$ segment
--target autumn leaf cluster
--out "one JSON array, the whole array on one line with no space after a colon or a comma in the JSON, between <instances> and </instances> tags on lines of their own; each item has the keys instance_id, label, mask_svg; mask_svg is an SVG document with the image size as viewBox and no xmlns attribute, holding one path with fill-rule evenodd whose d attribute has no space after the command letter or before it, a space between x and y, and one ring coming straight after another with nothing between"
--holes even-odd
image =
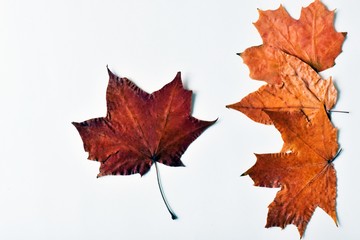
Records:
<instances>
[{"instance_id":1,"label":"autumn leaf cluster","mask_svg":"<svg viewBox=\"0 0 360 240\"><path fill-rule=\"evenodd\" d=\"M243 113L254 121L265 124L273 124L280 133L284 142L282 148L279 153L256 154L256 163L242 175L248 175L253 179L255 186L275 188L280 188L274 200L269 206L266 228L276 226L283 228L290 224L294 224L302 237L308 223L316 208L320 207L336 222L336 175L333 162L339 151L337 139L337 130L332 124L329 118L329 114L337 99L337 91L331 78L323 79L318 73L333 66L336 58L340 53L346 33L337 32L333 26L334 16L334 11L329 11L319 0L315 0L312 4L302 9L300 18L296 20L289 15L283 6L275 10L259 11L259 19L254 24L260 34L263 41L262 45L248 48L243 53L239 54L249 69L251 78L267 83L238 102L227 106Z\"/></svg>"},{"instance_id":2,"label":"autumn leaf cluster","mask_svg":"<svg viewBox=\"0 0 360 240\"><path fill-rule=\"evenodd\" d=\"M333 24L335 11L330 11L318 0L302 10L298 20L292 18L282 6L275 10L259 11L259 20L254 23L263 41L263 45L250 47L239 54L249 69L251 79L265 81L264 85L238 102L227 106L243 113L255 122L274 126L279 131L284 142L281 150L276 153L255 154L257 162L241 175L248 175L253 179L255 186L275 188L280 188L274 200L269 206L266 227L277 226L283 228L290 224L294 224L302 237L316 207L322 208L336 223L336 175L333 162L339 152L339 146L337 140L337 130L332 124L329 118L329 113L336 103L337 91L331 78L323 79L319 72L334 66L336 57L340 54L346 34L335 30ZM178 218L166 200L161 186L157 163L175 167L184 166L181 157L191 143L216 121L204 121L191 116L191 106L192 92L183 88L180 71L175 78L161 89L150 94L142 90L127 78L118 77L108 69L109 81L106 94L107 108L107 116L73 123L82 138L85 151L89 153L88 159L100 162L100 170L98 177L109 175L129 175L138 173L142 176L155 166L159 188L167 208L173 219Z\"/></svg>"}]
</instances>

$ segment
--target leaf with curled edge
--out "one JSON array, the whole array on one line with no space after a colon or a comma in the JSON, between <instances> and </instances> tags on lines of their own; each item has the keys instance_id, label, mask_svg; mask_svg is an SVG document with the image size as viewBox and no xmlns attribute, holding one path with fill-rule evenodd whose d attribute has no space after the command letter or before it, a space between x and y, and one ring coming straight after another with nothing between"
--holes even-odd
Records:
<instances>
[{"instance_id":1,"label":"leaf with curled edge","mask_svg":"<svg viewBox=\"0 0 360 240\"><path fill-rule=\"evenodd\" d=\"M240 111L255 121L266 124L271 124L272 122L268 115L264 111L279 111L300 109L306 114L309 119L313 118L314 113L320 109L324 108L328 111L335 105L337 97L337 92L335 87L331 78L327 80L322 79L314 69L310 66L296 57L289 55L282 51L267 45L248 48L241 56L248 65L253 78L262 80L268 83L257 90L243 98L240 102L228 105L227 107Z\"/></svg>"},{"instance_id":2,"label":"leaf with curled edge","mask_svg":"<svg viewBox=\"0 0 360 240\"><path fill-rule=\"evenodd\" d=\"M255 164L242 175L249 175L253 180L255 186L275 188L281 187L274 200L269 206L266 228L276 226L284 228L289 224L293 224L297 227L301 237L302 237L313 213L317 207L321 208L336 222L336 173L333 165L333 161L338 154L337 131L330 122L324 109L317 111L316 115L310 122L302 111L266 111L277 129L280 131L285 147L282 152L266 154L256 154L257 159Z\"/></svg>"},{"instance_id":3,"label":"leaf with curled edge","mask_svg":"<svg viewBox=\"0 0 360 240\"><path fill-rule=\"evenodd\" d=\"M159 187L167 207L173 219L177 218L168 205L165 199L160 185L157 162L170 166L184 166L180 158L191 143L204 131L215 122L198 120L190 115L192 92L183 88L180 71L172 81L156 92L149 94L138 87L132 82L126 78L117 77L108 68L109 80L106 94L107 108L107 117L94 118L80 123L72 123L77 129L83 141L85 151L89 153L88 159L100 162L100 172L97 177L108 175L128 175L138 173L142 176L148 172L154 163L157 174Z\"/></svg>"},{"instance_id":4,"label":"leaf with curled edge","mask_svg":"<svg viewBox=\"0 0 360 240\"><path fill-rule=\"evenodd\" d=\"M335 58L342 52L342 45L346 36L346 32L337 32L334 27L334 11L329 11L320 0L316 0L307 7L302 8L301 14L299 20L296 20L291 17L282 5L278 9L274 10L259 11L259 19L254 24L261 36L264 44L270 45L298 58L310 65L318 72L322 71L331 67L335 64Z\"/></svg>"}]
</instances>

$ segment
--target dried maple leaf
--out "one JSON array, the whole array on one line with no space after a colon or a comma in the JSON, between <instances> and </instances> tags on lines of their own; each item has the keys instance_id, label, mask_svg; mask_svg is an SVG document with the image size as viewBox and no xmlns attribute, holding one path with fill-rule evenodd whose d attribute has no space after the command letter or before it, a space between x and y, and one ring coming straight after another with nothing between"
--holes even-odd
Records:
<instances>
[{"instance_id":1,"label":"dried maple leaf","mask_svg":"<svg viewBox=\"0 0 360 240\"><path fill-rule=\"evenodd\" d=\"M315 0L312 4L302 9L299 20L293 19L288 13L282 5L277 10L269 10L265 11L259 10L259 19L254 24L263 39L263 43L273 46L301 59L310 65L319 72L331 67L335 64L335 59L341 52L342 45L347 33L337 32L333 25L334 15L334 11L329 11L319 0Z\"/></svg>"},{"instance_id":2,"label":"dried maple leaf","mask_svg":"<svg viewBox=\"0 0 360 240\"><path fill-rule=\"evenodd\" d=\"M253 166L242 175L249 175L253 180L255 186L267 187L274 188L281 187L274 200L269 206L269 210L267 220L266 227L278 226L282 228L289 224L296 225L302 237L306 227L316 207L320 207L336 222L336 175L333 163L338 151L337 136L337 131L330 122L324 110L318 110L313 120L309 121L302 111L266 111L275 126L280 132L285 144L285 150L279 153L267 154L256 154L257 160L254 166Z\"/></svg>"},{"instance_id":3,"label":"dried maple leaf","mask_svg":"<svg viewBox=\"0 0 360 240\"><path fill-rule=\"evenodd\" d=\"M83 141L85 151L89 152L89 159L101 162L99 177L107 175L127 175L139 173L141 176L148 172L151 166L155 164L159 187L165 203L173 218L177 218L165 200L159 180L157 162L170 166L184 166L180 158L189 145L207 128L215 122L198 120L190 115L192 92L183 88L180 71L172 81L159 90L151 94L146 93L128 79L116 77L109 69L109 82L106 95L107 105L107 116L88 120L80 123L73 123L79 132Z\"/></svg>"},{"instance_id":4,"label":"dried maple leaf","mask_svg":"<svg viewBox=\"0 0 360 240\"><path fill-rule=\"evenodd\" d=\"M332 164L338 153L337 132L328 118L327 113L336 104L337 92L331 78L324 81L317 73L333 66L336 58L340 53L346 33L336 32L333 26L334 12L329 10L318 0L311 4L302 10L299 21L291 18L282 5L277 10L259 11L259 20L254 24L258 30L263 40L263 45L248 48L240 55L249 68L251 78L264 81L268 83L256 91L243 98L240 102L226 106L240 111L255 121L266 124L273 124L280 132L284 142L281 152L270 154L256 154L257 162L242 175L250 175L256 186L269 187L282 187L269 207L266 227L278 226L283 228L289 224L296 225L301 237L315 209L319 207L329 214L336 223L336 174Z\"/></svg>"},{"instance_id":5,"label":"dried maple leaf","mask_svg":"<svg viewBox=\"0 0 360 240\"><path fill-rule=\"evenodd\" d=\"M334 105L337 98L337 92L331 78L327 80L322 79L310 66L299 59L273 47L263 45L261 46L249 48L241 55L250 68L254 78L262 79L268 83L260 88L256 91L243 98L240 102L226 106L240 111L255 121L266 124L272 123L269 117L264 111L270 110L277 111L300 109L311 119L316 111L325 107L328 112Z\"/></svg>"}]
</instances>

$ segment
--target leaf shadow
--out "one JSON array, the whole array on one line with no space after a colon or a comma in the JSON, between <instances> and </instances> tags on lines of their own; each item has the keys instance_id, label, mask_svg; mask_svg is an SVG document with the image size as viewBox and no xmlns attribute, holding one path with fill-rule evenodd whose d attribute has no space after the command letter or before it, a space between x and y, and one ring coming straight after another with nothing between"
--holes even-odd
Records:
<instances>
[{"instance_id":1,"label":"leaf shadow","mask_svg":"<svg viewBox=\"0 0 360 240\"><path fill-rule=\"evenodd\" d=\"M189 77L189 74L186 74L186 76L181 75L181 79L184 89L187 89L185 90L189 91L193 94L191 96L190 115L193 115L194 107L195 107L195 103L197 96L197 92L189 88L189 84L191 77Z\"/></svg>"}]
</instances>

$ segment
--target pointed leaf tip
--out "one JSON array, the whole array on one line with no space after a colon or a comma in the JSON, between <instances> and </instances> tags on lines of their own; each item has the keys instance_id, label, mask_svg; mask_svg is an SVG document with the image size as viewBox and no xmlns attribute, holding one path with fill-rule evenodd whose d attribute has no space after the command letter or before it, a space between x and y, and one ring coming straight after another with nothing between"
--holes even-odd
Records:
<instances>
[{"instance_id":1,"label":"pointed leaf tip","mask_svg":"<svg viewBox=\"0 0 360 240\"><path fill-rule=\"evenodd\" d=\"M110 77L113 75L113 74L107 65L107 70Z\"/></svg>"},{"instance_id":2,"label":"pointed leaf tip","mask_svg":"<svg viewBox=\"0 0 360 240\"><path fill-rule=\"evenodd\" d=\"M113 78L118 78L118 76L113 73L109 68L107 64L106 68L107 67L108 74L110 78L115 79Z\"/></svg>"},{"instance_id":3,"label":"pointed leaf tip","mask_svg":"<svg viewBox=\"0 0 360 240\"><path fill-rule=\"evenodd\" d=\"M179 81L179 79L182 84L181 72L179 71L178 71L175 76L174 80L175 80Z\"/></svg>"}]
</instances>

